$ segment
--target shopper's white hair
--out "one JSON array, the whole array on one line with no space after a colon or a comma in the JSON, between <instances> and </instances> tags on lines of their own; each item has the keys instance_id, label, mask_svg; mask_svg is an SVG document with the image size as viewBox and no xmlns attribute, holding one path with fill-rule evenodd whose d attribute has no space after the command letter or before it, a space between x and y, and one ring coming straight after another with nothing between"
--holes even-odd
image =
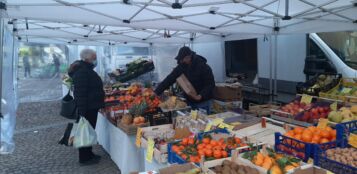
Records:
<instances>
[{"instance_id":1,"label":"shopper's white hair","mask_svg":"<svg viewBox=\"0 0 357 174\"><path fill-rule=\"evenodd\" d=\"M86 60L91 59L93 55L96 55L96 52L94 50L90 49L83 49L80 54L81 61L82 60Z\"/></svg>"}]
</instances>

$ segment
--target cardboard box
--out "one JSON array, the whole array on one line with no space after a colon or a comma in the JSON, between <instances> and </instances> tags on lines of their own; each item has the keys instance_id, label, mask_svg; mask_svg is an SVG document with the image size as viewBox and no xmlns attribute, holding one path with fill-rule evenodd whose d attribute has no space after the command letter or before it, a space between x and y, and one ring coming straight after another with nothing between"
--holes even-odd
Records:
<instances>
[{"instance_id":1,"label":"cardboard box","mask_svg":"<svg viewBox=\"0 0 357 174\"><path fill-rule=\"evenodd\" d=\"M213 93L213 98L219 100L224 101L241 100L242 96L242 88L240 84L235 84L217 83Z\"/></svg>"},{"instance_id":2,"label":"cardboard box","mask_svg":"<svg viewBox=\"0 0 357 174\"><path fill-rule=\"evenodd\" d=\"M155 160L159 163L167 163L168 159L168 157L167 150L168 152L167 146L167 142L166 144L160 145L159 148L155 147L153 156ZM173 130L172 125L173 124L164 124L166 125L155 126L142 128L142 134L144 135L145 132L154 131L162 131ZM147 148L147 144L148 140L146 139L149 137L142 136L141 141L141 147L143 148Z\"/></svg>"},{"instance_id":3,"label":"cardboard box","mask_svg":"<svg viewBox=\"0 0 357 174\"><path fill-rule=\"evenodd\" d=\"M186 94L198 95L197 94L197 92L196 91L190 82L184 74L183 74L177 78L176 81L178 84Z\"/></svg>"},{"instance_id":4,"label":"cardboard box","mask_svg":"<svg viewBox=\"0 0 357 174\"><path fill-rule=\"evenodd\" d=\"M198 168L197 166L191 163L185 163L187 164L177 165L172 165L169 167L164 168L159 170L159 173L162 174L173 174L181 172L185 172L192 169L197 168Z\"/></svg>"}]
</instances>

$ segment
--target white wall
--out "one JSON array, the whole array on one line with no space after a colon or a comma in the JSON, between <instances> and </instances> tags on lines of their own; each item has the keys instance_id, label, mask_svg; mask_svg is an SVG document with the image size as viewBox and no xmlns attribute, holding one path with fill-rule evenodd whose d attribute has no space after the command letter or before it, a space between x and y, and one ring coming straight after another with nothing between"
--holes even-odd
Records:
<instances>
[{"instance_id":1,"label":"white wall","mask_svg":"<svg viewBox=\"0 0 357 174\"><path fill-rule=\"evenodd\" d=\"M306 34L295 34L293 35L282 35L278 36L278 42L277 75L277 79L279 80L292 81L296 82L305 81L305 76L303 72L305 62L306 52ZM269 78L269 66L270 46L270 42L266 41L262 38L258 38L258 73L260 78ZM272 44L274 45L274 38L273 37ZM273 45L273 51L274 47Z\"/></svg>"},{"instance_id":2,"label":"white wall","mask_svg":"<svg viewBox=\"0 0 357 174\"><path fill-rule=\"evenodd\" d=\"M198 54L206 58L208 63L212 69L215 79L216 82L223 82L225 79L225 63L223 42L209 42L205 43L194 43L193 46L193 50Z\"/></svg>"}]
</instances>

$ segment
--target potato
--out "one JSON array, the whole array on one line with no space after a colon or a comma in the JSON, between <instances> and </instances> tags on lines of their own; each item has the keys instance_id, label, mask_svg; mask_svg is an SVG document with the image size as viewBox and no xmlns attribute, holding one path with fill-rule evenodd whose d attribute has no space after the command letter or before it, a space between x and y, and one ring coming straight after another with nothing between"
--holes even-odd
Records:
<instances>
[{"instance_id":1,"label":"potato","mask_svg":"<svg viewBox=\"0 0 357 174\"><path fill-rule=\"evenodd\" d=\"M259 171L257 169L253 169L252 172L252 174L259 174Z\"/></svg>"},{"instance_id":2,"label":"potato","mask_svg":"<svg viewBox=\"0 0 357 174\"><path fill-rule=\"evenodd\" d=\"M356 159L357 161L357 152L356 151L352 153L351 155L355 161Z\"/></svg>"},{"instance_id":3,"label":"potato","mask_svg":"<svg viewBox=\"0 0 357 174\"><path fill-rule=\"evenodd\" d=\"M237 171L238 167L239 168L238 164L237 164L233 162L232 162L230 167L231 167L232 170Z\"/></svg>"},{"instance_id":4,"label":"potato","mask_svg":"<svg viewBox=\"0 0 357 174\"><path fill-rule=\"evenodd\" d=\"M230 174L236 174L238 173L234 170L232 170L231 169Z\"/></svg>"},{"instance_id":5,"label":"potato","mask_svg":"<svg viewBox=\"0 0 357 174\"><path fill-rule=\"evenodd\" d=\"M214 169L216 173L218 172L222 172L223 168L222 166L216 166Z\"/></svg>"},{"instance_id":6,"label":"potato","mask_svg":"<svg viewBox=\"0 0 357 174\"><path fill-rule=\"evenodd\" d=\"M225 171L231 171L231 168L228 166L224 166L223 169L223 171L227 170Z\"/></svg>"},{"instance_id":7,"label":"potato","mask_svg":"<svg viewBox=\"0 0 357 174\"><path fill-rule=\"evenodd\" d=\"M244 168L240 168L237 173L240 174L246 174L244 170L242 169Z\"/></svg>"},{"instance_id":8,"label":"potato","mask_svg":"<svg viewBox=\"0 0 357 174\"><path fill-rule=\"evenodd\" d=\"M231 172L230 168L223 168L222 174L230 174L230 170Z\"/></svg>"},{"instance_id":9,"label":"potato","mask_svg":"<svg viewBox=\"0 0 357 174\"><path fill-rule=\"evenodd\" d=\"M354 166L354 161L348 161L347 164L351 166Z\"/></svg>"},{"instance_id":10,"label":"potato","mask_svg":"<svg viewBox=\"0 0 357 174\"><path fill-rule=\"evenodd\" d=\"M327 156L330 157L334 155L334 152L329 150L327 151L326 152Z\"/></svg>"},{"instance_id":11,"label":"potato","mask_svg":"<svg viewBox=\"0 0 357 174\"><path fill-rule=\"evenodd\" d=\"M224 165L222 166L229 166L231 163L232 162L228 160L224 160L222 164Z\"/></svg>"}]
</instances>

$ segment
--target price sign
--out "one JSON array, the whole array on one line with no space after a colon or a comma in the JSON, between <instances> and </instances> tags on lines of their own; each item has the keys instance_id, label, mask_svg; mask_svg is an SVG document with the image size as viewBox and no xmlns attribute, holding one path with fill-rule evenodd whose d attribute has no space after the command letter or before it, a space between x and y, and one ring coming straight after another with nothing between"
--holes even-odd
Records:
<instances>
[{"instance_id":1,"label":"price sign","mask_svg":"<svg viewBox=\"0 0 357 174\"><path fill-rule=\"evenodd\" d=\"M151 138L148 139L148 144L146 156L146 160L151 163L153 158L154 148L154 144L155 144L153 139Z\"/></svg>"},{"instance_id":2,"label":"price sign","mask_svg":"<svg viewBox=\"0 0 357 174\"><path fill-rule=\"evenodd\" d=\"M327 170L326 173L327 174L335 174L332 172Z\"/></svg>"},{"instance_id":3,"label":"price sign","mask_svg":"<svg viewBox=\"0 0 357 174\"><path fill-rule=\"evenodd\" d=\"M314 162L312 158L309 158L307 162L309 164L313 164L313 162Z\"/></svg>"},{"instance_id":4,"label":"price sign","mask_svg":"<svg viewBox=\"0 0 357 174\"><path fill-rule=\"evenodd\" d=\"M301 102L300 100L301 103L310 104L312 100L312 96L304 94L303 94L301 98Z\"/></svg>"},{"instance_id":5,"label":"price sign","mask_svg":"<svg viewBox=\"0 0 357 174\"><path fill-rule=\"evenodd\" d=\"M350 93L352 89L353 88L343 88L341 92L341 93L346 94Z\"/></svg>"},{"instance_id":6,"label":"price sign","mask_svg":"<svg viewBox=\"0 0 357 174\"><path fill-rule=\"evenodd\" d=\"M191 115L193 120L197 120L198 115L198 111L196 110L191 110Z\"/></svg>"},{"instance_id":7,"label":"price sign","mask_svg":"<svg viewBox=\"0 0 357 174\"><path fill-rule=\"evenodd\" d=\"M204 131L206 132L211 130L212 124L213 123L208 123L206 126Z\"/></svg>"},{"instance_id":8,"label":"price sign","mask_svg":"<svg viewBox=\"0 0 357 174\"><path fill-rule=\"evenodd\" d=\"M136 145L139 149L141 147L141 143L142 129L140 127L137 129L136 141Z\"/></svg>"},{"instance_id":9,"label":"price sign","mask_svg":"<svg viewBox=\"0 0 357 174\"><path fill-rule=\"evenodd\" d=\"M226 128L228 130L232 131L234 127L235 126L232 126L222 122L222 123L219 124L219 127L222 128Z\"/></svg>"},{"instance_id":10,"label":"price sign","mask_svg":"<svg viewBox=\"0 0 357 174\"><path fill-rule=\"evenodd\" d=\"M337 102L335 102L330 105L331 110L336 111L337 111L337 106L338 106Z\"/></svg>"},{"instance_id":11,"label":"price sign","mask_svg":"<svg viewBox=\"0 0 357 174\"><path fill-rule=\"evenodd\" d=\"M318 123L317 127L322 128L326 128L328 124L328 119L326 119L320 118Z\"/></svg>"},{"instance_id":12,"label":"price sign","mask_svg":"<svg viewBox=\"0 0 357 174\"><path fill-rule=\"evenodd\" d=\"M223 122L223 119L219 118L217 118L212 121L212 125L216 126Z\"/></svg>"},{"instance_id":13,"label":"price sign","mask_svg":"<svg viewBox=\"0 0 357 174\"><path fill-rule=\"evenodd\" d=\"M357 135L352 133L351 133L348 140L348 144L349 144L354 147L357 148Z\"/></svg>"}]
</instances>

